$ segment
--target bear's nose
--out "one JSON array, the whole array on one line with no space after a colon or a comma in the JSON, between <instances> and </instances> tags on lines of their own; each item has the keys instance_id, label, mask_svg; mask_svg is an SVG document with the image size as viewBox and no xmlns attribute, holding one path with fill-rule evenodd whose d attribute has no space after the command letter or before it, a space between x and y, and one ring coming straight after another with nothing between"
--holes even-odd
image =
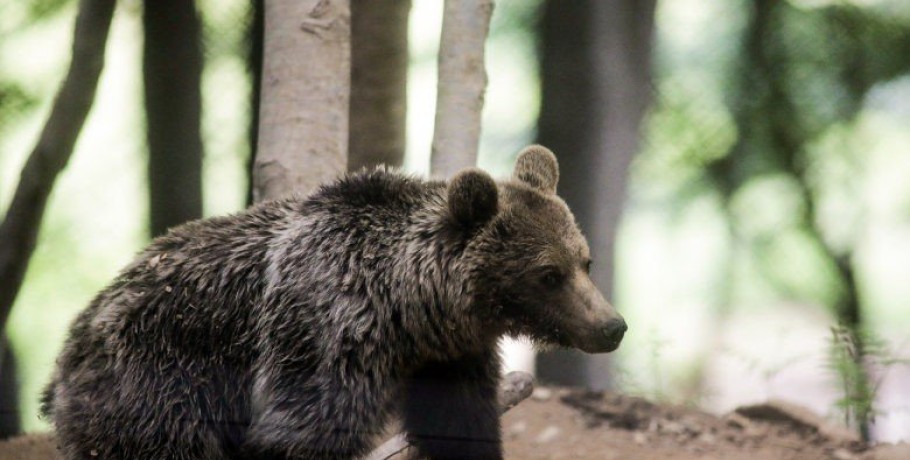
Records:
<instances>
[{"instance_id":1,"label":"bear's nose","mask_svg":"<svg viewBox=\"0 0 910 460\"><path fill-rule=\"evenodd\" d=\"M624 320L622 319L614 319L609 321L602 331L611 343L618 345L628 328Z\"/></svg>"}]
</instances>

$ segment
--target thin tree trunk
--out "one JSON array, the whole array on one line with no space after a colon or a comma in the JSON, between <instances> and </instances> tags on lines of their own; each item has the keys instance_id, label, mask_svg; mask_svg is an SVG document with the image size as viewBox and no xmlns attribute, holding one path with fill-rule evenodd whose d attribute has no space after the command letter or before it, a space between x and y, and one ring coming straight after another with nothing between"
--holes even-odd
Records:
<instances>
[{"instance_id":1,"label":"thin tree trunk","mask_svg":"<svg viewBox=\"0 0 910 460\"><path fill-rule=\"evenodd\" d=\"M408 20L411 0L353 0L351 15L352 45L349 154L348 169L354 171L382 164L400 167L403 163L406 141L406 119L408 55Z\"/></svg>"},{"instance_id":2,"label":"thin tree trunk","mask_svg":"<svg viewBox=\"0 0 910 460\"><path fill-rule=\"evenodd\" d=\"M806 171L795 172L795 178L799 184L802 198L805 204L804 226L817 246L834 267L840 282L841 292L834 306L834 313L839 323L848 335L847 339L855 352L850 355L855 366L855 376L840 376L845 382L849 381L848 390L844 397L849 399L851 404L846 407L847 423L855 426L862 439L867 442L871 440L871 424L874 418L873 407L875 403L874 383L866 366L866 325L859 290L853 265L853 249L840 252L831 247L825 239L817 214L816 200L809 188L809 180Z\"/></svg>"},{"instance_id":3,"label":"thin tree trunk","mask_svg":"<svg viewBox=\"0 0 910 460\"><path fill-rule=\"evenodd\" d=\"M202 185L201 181L203 148L201 136L201 75L203 63L200 40L200 26L194 2L190 0L145 0L143 13L144 39L143 70L149 155L150 229L152 236L162 235L171 227L202 216Z\"/></svg>"},{"instance_id":4,"label":"thin tree trunk","mask_svg":"<svg viewBox=\"0 0 910 460\"><path fill-rule=\"evenodd\" d=\"M778 0L753 0L750 21L746 30L741 53L742 64L738 65L736 106L732 107L741 138L740 144L768 144L767 155L772 163L784 173L790 175L798 186L799 195L805 205L800 222L822 253L836 269L842 290L840 298L834 308L837 319L847 329L848 339L856 352L850 356L854 361L856 374L845 397L851 399L854 421L863 439L869 440L872 398L870 378L865 367L862 305L852 263L852 249L841 251L832 248L825 239L817 214L817 199L811 189L808 165L805 156L805 145L812 140L813 132L805 123L785 81L787 77L787 56L782 54L776 33L782 26L782 18L788 5ZM746 177L736 169L742 150L735 150L715 168L714 178L729 197ZM864 89L871 87L871 83L850 85L852 99L861 100Z\"/></svg>"},{"instance_id":5,"label":"thin tree trunk","mask_svg":"<svg viewBox=\"0 0 910 460\"><path fill-rule=\"evenodd\" d=\"M4 327L22 282L31 255L35 247L43 213L56 177L65 166L72 152L76 140L91 107L104 63L104 51L115 5L115 0L81 0L75 26L71 64L41 134L23 169L14 195L0 228L0 327Z\"/></svg>"},{"instance_id":6,"label":"thin tree trunk","mask_svg":"<svg viewBox=\"0 0 910 460\"><path fill-rule=\"evenodd\" d=\"M487 79L484 65L484 47L493 10L493 0L445 0L438 66L438 87L434 134L432 143L431 172L434 176L447 177L464 168L475 166L480 138L481 118Z\"/></svg>"},{"instance_id":7,"label":"thin tree trunk","mask_svg":"<svg viewBox=\"0 0 910 460\"><path fill-rule=\"evenodd\" d=\"M265 7L264 0L252 0L251 17L247 34L249 43L247 61L248 71L251 77L250 104L250 119L248 127L249 145L250 153L246 170L248 182L246 203L250 206L254 201L254 168L259 136L260 107L261 95L263 58L264 38L264 23Z\"/></svg>"},{"instance_id":8,"label":"thin tree trunk","mask_svg":"<svg viewBox=\"0 0 910 460\"><path fill-rule=\"evenodd\" d=\"M0 440L19 434L21 430L21 426L19 404L19 387L16 358L8 340L4 336L0 358Z\"/></svg>"},{"instance_id":9,"label":"thin tree trunk","mask_svg":"<svg viewBox=\"0 0 910 460\"><path fill-rule=\"evenodd\" d=\"M551 148L560 157L561 175L559 193L571 207L590 244L593 260L592 279L609 298L613 293L615 240L626 195L626 184L630 163L639 146L639 127L651 98L650 61L656 0L571 1L550 0L545 3L541 27L542 41L542 104L539 125L539 142ZM539 355L537 366L540 379L557 383L601 389L610 387L609 358L570 351L557 351Z\"/></svg>"},{"instance_id":10,"label":"thin tree trunk","mask_svg":"<svg viewBox=\"0 0 910 460\"><path fill-rule=\"evenodd\" d=\"M346 169L348 142L348 120L350 85L350 6L348 0L266 0L263 76L260 112L259 140L254 167L255 197L257 201L277 198L293 193L305 194L314 190L318 185L343 173Z\"/></svg>"},{"instance_id":11,"label":"thin tree trunk","mask_svg":"<svg viewBox=\"0 0 910 460\"><path fill-rule=\"evenodd\" d=\"M115 5L115 0L81 0L75 26L70 67L58 93L42 132L21 173L19 182L0 228L0 333L4 330L28 267L28 263L36 245L43 214L51 191L57 176L67 163L92 104L104 62L104 51ZM3 361L0 371L0 383L3 387L0 399L3 403L2 430L7 435L19 429L15 360L4 336L0 345L0 357Z\"/></svg>"}]
</instances>

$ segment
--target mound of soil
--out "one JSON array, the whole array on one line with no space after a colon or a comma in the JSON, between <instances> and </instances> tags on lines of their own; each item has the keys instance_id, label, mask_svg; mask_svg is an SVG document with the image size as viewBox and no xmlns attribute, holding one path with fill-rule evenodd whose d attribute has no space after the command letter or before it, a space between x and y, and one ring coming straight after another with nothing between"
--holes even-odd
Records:
<instances>
[{"instance_id":1,"label":"mound of soil","mask_svg":"<svg viewBox=\"0 0 910 460\"><path fill-rule=\"evenodd\" d=\"M871 447L861 442L855 434L841 427L832 425L806 409L787 403L775 401L759 405L739 408L734 412L720 417L686 407L654 404L643 399L615 394L543 387L504 416L503 423L506 457L512 459L609 459L742 460L910 460L910 444Z\"/></svg>"}]
</instances>

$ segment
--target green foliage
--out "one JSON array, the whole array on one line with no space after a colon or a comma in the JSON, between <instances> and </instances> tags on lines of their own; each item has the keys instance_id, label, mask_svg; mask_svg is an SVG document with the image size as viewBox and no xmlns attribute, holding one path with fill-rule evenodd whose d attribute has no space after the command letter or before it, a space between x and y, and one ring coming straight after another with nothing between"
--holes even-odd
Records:
<instances>
[{"instance_id":1,"label":"green foliage","mask_svg":"<svg viewBox=\"0 0 910 460\"><path fill-rule=\"evenodd\" d=\"M494 16L491 18L490 35L491 40L495 40L505 35L520 35L529 38L533 36L535 31L535 27L539 18L539 12L541 5L541 0L498 0L495 4Z\"/></svg>"},{"instance_id":2,"label":"green foliage","mask_svg":"<svg viewBox=\"0 0 910 460\"><path fill-rule=\"evenodd\" d=\"M659 97L646 122L646 160L640 165L642 177L657 178L681 186L697 178L701 178L703 169L712 162L726 155L738 137L734 122L718 93L706 92L699 73L680 72L659 82ZM701 92L700 98L692 96Z\"/></svg>"},{"instance_id":3,"label":"green foliage","mask_svg":"<svg viewBox=\"0 0 910 460\"><path fill-rule=\"evenodd\" d=\"M5 0L0 2L0 39L47 20L59 14L63 11L75 5L75 0Z\"/></svg>"},{"instance_id":4,"label":"green foliage","mask_svg":"<svg viewBox=\"0 0 910 460\"><path fill-rule=\"evenodd\" d=\"M55 187L45 215L38 244L7 330L18 351L23 427L27 430L46 429L46 423L37 419L37 394L46 383L71 318L124 266L145 242L146 198L141 108L141 23L136 2L125 2L118 10L108 46L104 73L94 107L71 160ZM58 81L69 57L72 21L75 15L74 0L38 1L0 0L0 89L0 203L11 195L19 171L44 120L42 110L54 96ZM203 83L205 143L205 213L222 214L239 209L243 205L247 148L246 125L250 111L247 100L249 80L246 71L245 20L249 5L245 0L199 2L208 51Z\"/></svg>"},{"instance_id":5,"label":"green foliage","mask_svg":"<svg viewBox=\"0 0 910 460\"><path fill-rule=\"evenodd\" d=\"M27 28L46 21L61 12L64 8L73 3L73 0L34 0L24 1L20 3L8 1L0 3L0 42ZM0 130L0 134L31 114L38 106L41 98L34 93L34 88L25 82L18 80L0 67ZM14 62L22 56L4 56L0 55L0 66L6 62Z\"/></svg>"},{"instance_id":6,"label":"green foliage","mask_svg":"<svg viewBox=\"0 0 910 460\"><path fill-rule=\"evenodd\" d=\"M30 18L34 21L58 13L65 7L74 2L74 0L28 0L28 10Z\"/></svg>"},{"instance_id":7,"label":"green foliage","mask_svg":"<svg viewBox=\"0 0 910 460\"><path fill-rule=\"evenodd\" d=\"M620 285L620 305L651 309L649 313L630 313L630 324L664 324L685 300L702 308L694 313L720 318L709 334L721 334L731 318L763 312L770 306L823 307L830 318L850 296L863 308L861 321L887 335L902 333L896 323L906 315L906 253L898 243L907 239L907 178L906 88L910 88L910 1L723 1L677 0L660 4L655 70L655 102L643 127L644 149L634 165L629 221L658 220L667 235L676 231L708 202L720 204L711 210L722 224L700 217L699 234L721 240L708 252L694 256L714 270L695 280L713 291L693 293L690 280L678 281L694 270L690 264L668 275L660 270L682 256L668 252L668 243L650 250L665 255L649 259L639 245L664 243L641 229L647 226L636 223L627 245L636 247L622 260L649 280ZM649 363L648 339L642 339L622 352L624 361ZM687 347L683 340L705 340L703 336L679 334L670 350ZM777 362L787 349L762 351L763 361ZM759 373L770 381L780 368L763 365ZM660 356L664 381L673 358ZM685 245L697 245L697 237L685 234ZM647 377L650 366L642 364L638 375ZM648 290L672 291L664 295L641 293ZM717 350L707 349L702 356L718 357Z\"/></svg>"},{"instance_id":8,"label":"green foliage","mask_svg":"<svg viewBox=\"0 0 910 460\"><path fill-rule=\"evenodd\" d=\"M875 405L879 387L889 369L899 365L910 365L910 359L897 357L887 342L870 334L856 334L843 325L831 327L831 335L828 360L826 364L829 371L837 380L841 393L836 405L844 417L845 423L858 428L865 439L869 439L868 427L873 423L878 412Z\"/></svg>"},{"instance_id":9,"label":"green foliage","mask_svg":"<svg viewBox=\"0 0 910 460\"><path fill-rule=\"evenodd\" d=\"M11 120L18 119L24 113L34 109L38 101L32 94L30 94L16 82L0 80L0 134Z\"/></svg>"},{"instance_id":10,"label":"green foliage","mask_svg":"<svg viewBox=\"0 0 910 460\"><path fill-rule=\"evenodd\" d=\"M637 179L659 183L657 199L668 201L673 212L678 214L704 194L720 194L735 238L747 242L756 272L784 296L832 305L837 300L830 295L840 281L836 272L829 267L828 245L841 253L849 252L860 229L854 224L862 217L855 211L862 206L857 189L862 179L862 149L858 145L817 141L838 130L842 139L850 138L856 116L862 111L866 95L874 86L910 72L910 20L889 10L843 2L808 8L787 2L773 2L741 9L752 13L733 15L724 37L715 37L718 43L695 42L688 50L675 43L658 53L657 98L645 126L646 148L634 167ZM848 216L836 222L825 220L832 211ZM797 264L783 263L795 257ZM821 226L822 235L812 234ZM910 9L894 4L902 12Z\"/></svg>"}]
</instances>

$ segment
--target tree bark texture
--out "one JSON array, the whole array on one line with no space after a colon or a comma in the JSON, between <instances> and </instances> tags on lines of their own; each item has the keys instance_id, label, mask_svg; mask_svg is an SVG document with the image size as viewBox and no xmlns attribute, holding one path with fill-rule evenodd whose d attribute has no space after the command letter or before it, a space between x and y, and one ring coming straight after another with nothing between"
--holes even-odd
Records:
<instances>
[{"instance_id":1,"label":"tree bark texture","mask_svg":"<svg viewBox=\"0 0 910 460\"><path fill-rule=\"evenodd\" d=\"M348 169L354 171L382 164L400 167L403 163L406 144L406 125L408 50L408 20L411 0L352 0L351 11L351 80L349 148Z\"/></svg>"},{"instance_id":2,"label":"tree bark texture","mask_svg":"<svg viewBox=\"0 0 910 460\"><path fill-rule=\"evenodd\" d=\"M431 159L431 175L447 177L464 168L475 166L480 137L482 111L487 80L484 61L484 47L494 6L492 0L445 0L442 29L439 52L437 101Z\"/></svg>"},{"instance_id":3,"label":"tree bark texture","mask_svg":"<svg viewBox=\"0 0 910 460\"><path fill-rule=\"evenodd\" d=\"M559 193L569 204L589 242L593 260L592 279L608 298L612 298L614 274L615 241L626 194L626 185L630 163L639 146L640 125L651 98L650 68L656 0L585 0L571 1L549 0L545 3L541 26L541 55L542 102L539 123L539 143L551 148L559 157L561 170ZM570 351L557 351L539 355L537 365L538 377L544 381L606 390L610 385L609 358Z\"/></svg>"},{"instance_id":4,"label":"tree bark texture","mask_svg":"<svg viewBox=\"0 0 910 460\"><path fill-rule=\"evenodd\" d=\"M27 269L30 257L35 247L43 213L56 177L65 166L93 102L100 75L104 65L104 52L116 0L81 0L75 26L71 63L40 136L21 173L18 185L0 228L0 328L5 325Z\"/></svg>"},{"instance_id":5,"label":"tree bark texture","mask_svg":"<svg viewBox=\"0 0 910 460\"><path fill-rule=\"evenodd\" d=\"M200 25L194 2L190 0L145 0L143 14L144 35L143 68L147 138L149 153L148 175L150 196L150 230L153 237L164 234L168 228L202 217L202 185L201 181L203 146L201 136L201 75L203 62L200 39Z\"/></svg>"},{"instance_id":6,"label":"tree bark texture","mask_svg":"<svg viewBox=\"0 0 910 460\"><path fill-rule=\"evenodd\" d=\"M278 198L293 193L307 194L321 184L345 172L348 146L348 120L350 85L350 6L348 0L266 0L265 5L265 33L263 75L260 111L259 140L254 167L255 201Z\"/></svg>"}]
</instances>

